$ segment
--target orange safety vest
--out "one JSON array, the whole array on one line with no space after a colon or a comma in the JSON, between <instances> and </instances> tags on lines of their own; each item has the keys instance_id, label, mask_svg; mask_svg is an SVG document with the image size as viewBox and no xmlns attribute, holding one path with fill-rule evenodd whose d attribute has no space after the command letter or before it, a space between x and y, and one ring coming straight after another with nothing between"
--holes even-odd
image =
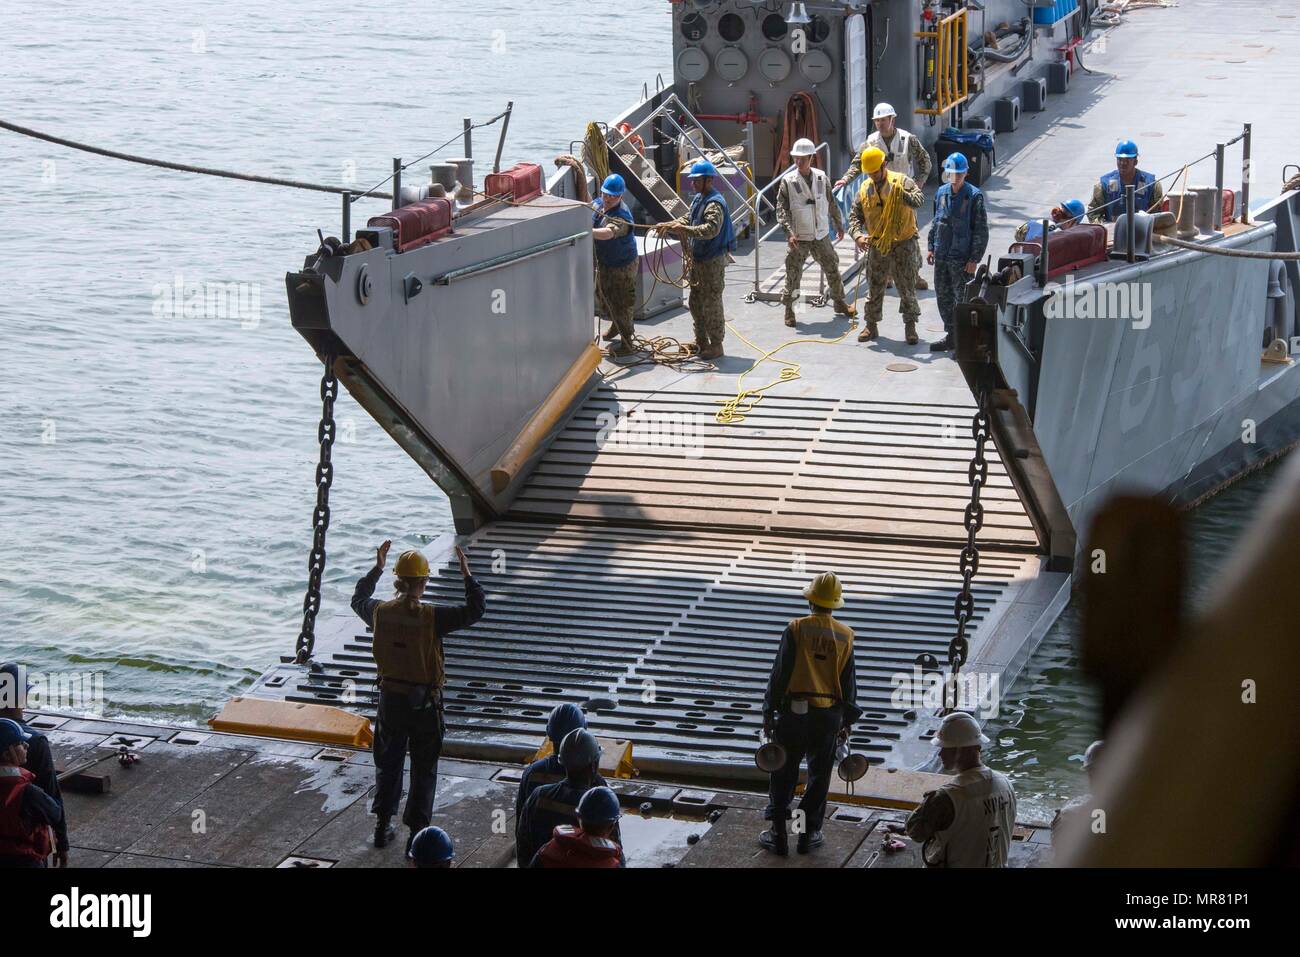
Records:
<instances>
[{"instance_id":1,"label":"orange safety vest","mask_svg":"<svg viewBox=\"0 0 1300 957\"><path fill-rule=\"evenodd\" d=\"M38 861L49 857L52 850L49 828L43 824L37 824L23 818L21 814L22 796L27 787L34 786L35 775L25 769L19 769L19 774L0 776L0 856L22 858Z\"/></svg>"},{"instance_id":2,"label":"orange safety vest","mask_svg":"<svg viewBox=\"0 0 1300 957\"><path fill-rule=\"evenodd\" d=\"M562 825L555 828L552 839L540 849L539 854L543 868L619 868L620 845L613 840L588 834L579 827Z\"/></svg>"},{"instance_id":3,"label":"orange safety vest","mask_svg":"<svg viewBox=\"0 0 1300 957\"><path fill-rule=\"evenodd\" d=\"M792 620L790 626L794 647L795 664L788 687L788 694L791 698L808 700L816 707L828 707L841 701L840 677L852 651L854 636L853 630L828 614L815 614Z\"/></svg>"},{"instance_id":4,"label":"orange safety vest","mask_svg":"<svg viewBox=\"0 0 1300 957\"><path fill-rule=\"evenodd\" d=\"M401 598L376 605L373 617L373 653L381 684L396 683L413 686L429 686L436 690L444 685L444 666L442 642L436 631L433 606L422 603L414 610Z\"/></svg>"}]
</instances>

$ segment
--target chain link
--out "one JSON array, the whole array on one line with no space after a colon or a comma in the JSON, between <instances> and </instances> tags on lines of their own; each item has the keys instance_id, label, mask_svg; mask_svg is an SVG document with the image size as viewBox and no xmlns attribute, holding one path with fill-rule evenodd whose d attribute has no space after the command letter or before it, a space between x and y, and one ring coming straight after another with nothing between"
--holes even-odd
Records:
<instances>
[{"instance_id":1,"label":"chain link","mask_svg":"<svg viewBox=\"0 0 1300 957\"><path fill-rule=\"evenodd\" d=\"M973 579L979 568L979 552L975 539L983 524L984 508L980 500L981 491L988 479L988 463L985 453L986 443L990 436L989 423L989 407L990 391L987 385L982 385L977 396L977 409L972 418L971 428L975 446L974 456L968 469L968 481L970 485L970 500L965 509L963 522L967 535L967 540L960 553L960 570L962 577L962 587L954 602L954 614L957 624L956 634L949 644L948 655L950 674L945 697L945 712L956 709L957 702L957 677L968 656L967 626L975 611L972 589Z\"/></svg>"},{"instance_id":2,"label":"chain link","mask_svg":"<svg viewBox=\"0 0 1300 957\"><path fill-rule=\"evenodd\" d=\"M336 436L336 426L334 418L334 404L338 394L338 382L334 369L335 356L327 355L320 387L322 413L318 431L320 454L315 479L317 498L313 516L313 543L308 565L309 577L303 604L303 623L296 645L296 663L303 664L310 660L314 649L314 626L321 602L321 582L326 560L326 537L330 521L329 498L334 469L331 459L332 449Z\"/></svg>"}]
</instances>

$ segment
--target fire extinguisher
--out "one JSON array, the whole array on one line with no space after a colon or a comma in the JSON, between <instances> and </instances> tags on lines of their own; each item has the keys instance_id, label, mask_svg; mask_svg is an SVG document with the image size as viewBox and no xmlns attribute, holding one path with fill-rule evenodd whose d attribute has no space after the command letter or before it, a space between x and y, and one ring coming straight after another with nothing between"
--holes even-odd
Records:
<instances>
[{"instance_id":1,"label":"fire extinguisher","mask_svg":"<svg viewBox=\"0 0 1300 957\"><path fill-rule=\"evenodd\" d=\"M935 109L937 104L937 40L933 37L926 37L921 46L922 70L920 96L927 109ZM927 3L921 13L920 32L933 32L937 29L936 16L932 3ZM936 118L932 115L930 119L933 126Z\"/></svg>"}]
</instances>

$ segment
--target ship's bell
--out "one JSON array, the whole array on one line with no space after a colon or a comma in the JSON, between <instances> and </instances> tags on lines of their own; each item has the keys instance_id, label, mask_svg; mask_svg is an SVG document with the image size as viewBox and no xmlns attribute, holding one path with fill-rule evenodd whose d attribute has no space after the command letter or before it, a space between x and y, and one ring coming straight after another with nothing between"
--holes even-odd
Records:
<instances>
[{"instance_id":1,"label":"ship's bell","mask_svg":"<svg viewBox=\"0 0 1300 957\"><path fill-rule=\"evenodd\" d=\"M805 3L800 0L790 3L790 8L785 18L786 24L791 26L804 25L811 23L811 19L807 13Z\"/></svg>"}]
</instances>

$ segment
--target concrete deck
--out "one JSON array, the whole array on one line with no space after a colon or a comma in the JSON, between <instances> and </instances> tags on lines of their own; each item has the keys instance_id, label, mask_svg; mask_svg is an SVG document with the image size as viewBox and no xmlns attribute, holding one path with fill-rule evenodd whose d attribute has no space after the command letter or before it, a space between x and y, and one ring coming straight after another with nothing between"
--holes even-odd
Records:
<instances>
[{"instance_id":1,"label":"concrete deck","mask_svg":"<svg viewBox=\"0 0 1300 957\"><path fill-rule=\"evenodd\" d=\"M371 844L374 819L368 812L374 770L368 751L99 719L30 713L30 723L48 736L60 772L102 756L88 771L111 778L107 794L65 792L72 866L85 868L304 867L405 867L402 839L382 850ZM743 791L698 791L671 784L639 779L611 782L624 804L623 835L629 867L862 867L917 866L918 847L908 840L906 850L886 857L879 848L884 822L904 819L906 810L835 803L825 827L826 845L808 855L777 859L757 846L766 796ZM433 822L448 831L456 844L456 867L513 867L513 813L519 766L443 759ZM1043 827L1018 826L1011 866L1037 866L1044 863L1051 835ZM123 744L140 756L137 764L121 768L116 753Z\"/></svg>"}]
</instances>

